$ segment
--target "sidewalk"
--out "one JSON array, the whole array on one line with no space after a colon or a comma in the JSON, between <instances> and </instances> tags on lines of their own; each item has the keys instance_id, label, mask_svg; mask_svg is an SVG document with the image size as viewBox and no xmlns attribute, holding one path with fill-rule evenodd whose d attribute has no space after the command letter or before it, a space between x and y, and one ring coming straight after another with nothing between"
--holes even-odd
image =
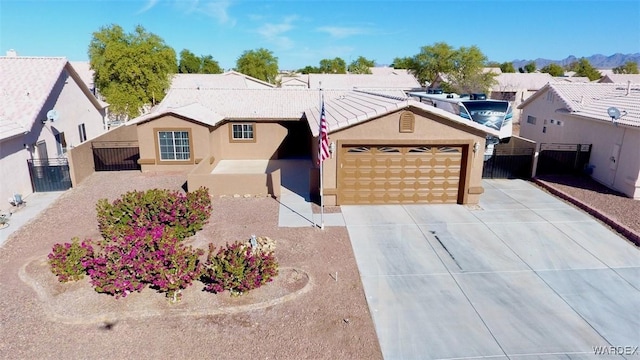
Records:
<instances>
[{"instance_id":1,"label":"sidewalk","mask_svg":"<svg viewBox=\"0 0 640 360\"><path fill-rule=\"evenodd\" d=\"M0 248L8 240L11 235L40 214L44 210L48 207L59 197L65 192L63 191L59 191L57 192L49 192L33 193L24 198L26 205L10 211L15 211L9 219L9 226L0 230ZM2 213L7 213L7 211Z\"/></svg>"}]
</instances>

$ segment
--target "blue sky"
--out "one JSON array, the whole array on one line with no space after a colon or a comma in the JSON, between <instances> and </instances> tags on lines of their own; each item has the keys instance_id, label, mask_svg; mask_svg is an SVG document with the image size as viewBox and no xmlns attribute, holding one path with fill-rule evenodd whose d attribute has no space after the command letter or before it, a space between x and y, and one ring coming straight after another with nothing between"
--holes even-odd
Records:
<instances>
[{"instance_id":1,"label":"blue sky","mask_svg":"<svg viewBox=\"0 0 640 360\"><path fill-rule=\"evenodd\" d=\"M321 59L341 57L348 63L360 56L375 60L379 64L390 64L395 57L413 56L420 51L420 47L443 41L454 47L477 45L490 60L501 62L517 59L547 58L557 60L573 55L579 57L597 54L640 53L640 0L612 1L558 0L554 1L518 0L487 1L483 0L439 1L433 0L393 1L387 0L327 1L290 0L286 1L140 0L0 0L0 54L14 48L20 56L64 56L73 61L88 60L87 49L93 32L111 24L118 24L131 33L137 24L159 36L178 53L185 48L198 55L212 55L224 69L234 68L237 59L244 51L260 48L270 49L277 58L281 69L297 69L308 65L317 66Z\"/></svg>"}]
</instances>

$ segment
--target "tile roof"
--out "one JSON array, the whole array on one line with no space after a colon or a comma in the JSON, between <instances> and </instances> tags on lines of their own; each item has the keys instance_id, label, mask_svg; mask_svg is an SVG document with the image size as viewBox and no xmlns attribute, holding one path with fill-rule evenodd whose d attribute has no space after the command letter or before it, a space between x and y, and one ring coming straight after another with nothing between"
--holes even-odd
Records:
<instances>
[{"instance_id":1,"label":"tile roof","mask_svg":"<svg viewBox=\"0 0 640 360\"><path fill-rule=\"evenodd\" d=\"M80 77L80 78L91 91L94 87L94 75L95 71L91 69L89 61L69 61L70 65L73 67Z\"/></svg>"},{"instance_id":2,"label":"tile roof","mask_svg":"<svg viewBox=\"0 0 640 360\"><path fill-rule=\"evenodd\" d=\"M193 103L177 107L170 107L140 116L127 122L126 125L140 124L160 117L165 115L172 114L185 118L195 120L205 125L214 126L224 119L223 116L197 103Z\"/></svg>"},{"instance_id":3,"label":"tile roof","mask_svg":"<svg viewBox=\"0 0 640 360\"><path fill-rule=\"evenodd\" d=\"M80 84L84 85L78 74L64 57L28 57L16 56L4 57L0 56L0 105L0 139L4 139L30 131L33 124L37 119L61 74L64 69ZM102 109L109 105L92 96L88 88L83 86L84 90L96 108Z\"/></svg>"},{"instance_id":4,"label":"tile roof","mask_svg":"<svg viewBox=\"0 0 640 360\"><path fill-rule=\"evenodd\" d=\"M370 70L373 75L411 75L407 69L396 69L392 67L370 67Z\"/></svg>"},{"instance_id":5,"label":"tile roof","mask_svg":"<svg viewBox=\"0 0 640 360\"><path fill-rule=\"evenodd\" d=\"M588 77L583 77L567 76L563 76L561 77L553 77L554 82L560 82L589 83L590 81Z\"/></svg>"},{"instance_id":6,"label":"tile roof","mask_svg":"<svg viewBox=\"0 0 640 360\"><path fill-rule=\"evenodd\" d=\"M635 84L593 83L554 83L546 86L518 107L523 108L547 90L555 93L565 106L562 110L572 115L610 122L611 120L607 112L608 107L617 107L622 113L627 112L617 121L620 124L637 127L640 127L640 83Z\"/></svg>"},{"instance_id":7,"label":"tile roof","mask_svg":"<svg viewBox=\"0 0 640 360\"><path fill-rule=\"evenodd\" d=\"M438 116L449 120L492 135L498 136L498 132L462 118L444 110L418 102L405 96L390 96L354 90L337 97L325 100L325 112L329 133L345 128L394 112L401 109L412 107L418 108ZM319 104L304 111L313 136L318 136L319 132L320 112Z\"/></svg>"},{"instance_id":8,"label":"tile roof","mask_svg":"<svg viewBox=\"0 0 640 360\"><path fill-rule=\"evenodd\" d=\"M413 75L405 73L405 74L376 75L372 74L309 74L309 87L312 89L343 89L362 89L381 88L405 90L409 90L420 87L419 83Z\"/></svg>"},{"instance_id":9,"label":"tile roof","mask_svg":"<svg viewBox=\"0 0 640 360\"><path fill-rule=\"evenodd\" d=\"M523 90L534 91L540 89L548 83L554 81L553 77L547 73L501 73L494 78L497 83L491 87L491 91L519 91Z\"/></svg>"},{"instance_id":10,"label":"tile roof","mask_svg":"<svg viewBox=\"0 0 640 360\"><path fill-rule=\"evenodd\" d=\"M607 74L602 77L598 82L605 83L625 83L629 82L634 83L640 83L640 74L616 74L610 73L612 74Z\"/></svg>"},{"instance_id":11,"label":"tile roof","mask_svg":"<svg viewBox=\"0 0 640 360\"><path fill-rule=\"evenodd\" d=\"M302 118L305 109L318 105L320 101L320 94L319 90L290 88L256 89L182 89L174 88L169 90L166 96L154 111L154 113L170 108L175 108L194 103L198 103L212 111L223 116L228 119L279 120L298 120ZM327 90L323 92L326 99L337 97L348 92L347 90ZM397 90L387 90L378 91L389 95L404 96L404 92Z\"/></svg>"},{"instance_id":12,"label":"tile roof","mask_svg":"<svg viewBox=\"0 0 640 360\"><path fill-rule=\"evenodd\" d=\"M269 83L235 71L230 71L220 74L174 74L172 80L170 88L203 89L250 89L273 88L276 86Z\"/></svg>"},{"instance_id":13,"label":"tile roof","mask_svg":"<svg viewBox=\"0 0 640 360\"><path fill-rule=\"evenodd\" d=\"M66 58L56 57L47 58L23 57L0 57L0 105L0 140L29 131L45 103L67 62Z\"/></svg>"}]
</instances>

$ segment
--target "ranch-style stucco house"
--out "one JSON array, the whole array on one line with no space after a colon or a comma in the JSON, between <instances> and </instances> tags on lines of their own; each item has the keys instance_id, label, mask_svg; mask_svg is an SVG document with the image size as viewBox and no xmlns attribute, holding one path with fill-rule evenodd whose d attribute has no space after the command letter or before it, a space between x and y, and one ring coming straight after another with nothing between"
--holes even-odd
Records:
<instances>
[{"instance_id":1,"label":"ranch-style stucco house","mask_svg":"<svg viewBox=\"0 0 640 360\"><path fill-rule=\"evenodd\" d=\"M305 192L318 193L319 168L316 162L320 107L320 91L308 89L184 89L172 88L154 112L132 120L114 131L129 133L128 138L138 140L141 171L188 171L187 184L189 189L207 186L212 196L242 194L279 196L281 186L286 186L287 180L281 171L283 162L296 160L301 165L295 175L308 177L309 188ZM323 164L324 204L329 205L403 203L449 203L470 204L477 203L483 191L481 182L485 141L487 135L498 135L488 129L439 109L408 99L402 90L388 90L375 93L353 90L324 90L323 96L332 154Z\"/></svg>"},{"instance_id":2,"label":"ranch-style stucco house","mask_svg":"<svg viewBox=\"0 0 640 360\"><path fill-rule=\"evenodd\" d=\"M634 199L640 199L640 84L624 83L555 83L546 85L535 94L520 105L523 114L520 131L520 136L533 140L540 144L592 144L589 163L593 178L604 185L621 192ZM621 116L613 120L607 110L611 108L617 108Z\"/></svg>"},{"instance_id":3,"label":"ranch-style stucco house","mask_svg":"<svg viewBox=\"0 0 640 360\"><path fill-rule=\"evenodd\" d=\"M34 192L39 180L46 175L46 169L40 168L30 175L28 160L32 164L45 165L57 162L66 162L67 151L105 132L105 121L107 104L96 98L70 63L64 57L30 57L18 56L14 52L0 58L0 148L0 209L8 209L9 203L5 200L17 194L25 197ZM65 180L70 185L70 179Z\"/></svg>"}]
</instances>

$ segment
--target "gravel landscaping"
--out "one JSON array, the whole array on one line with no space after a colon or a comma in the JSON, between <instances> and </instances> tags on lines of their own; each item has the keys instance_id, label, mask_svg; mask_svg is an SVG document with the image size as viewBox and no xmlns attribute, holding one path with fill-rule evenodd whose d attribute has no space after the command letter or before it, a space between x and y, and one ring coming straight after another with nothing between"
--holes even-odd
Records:
<instances>
[{"instance_id":1,"label":"gravel landscaping","mask_svg":"<svg viewBox=\"0 0 640 360\"><path fill-rule=\"evenodd\" d=\"M99 198L115 199L127 191L154 188L181 189L186 173L181 173L97 172L80 185L66 192L37 218L12 235L0 250L0 354L1 359L44 359L169 358L192 359L199 358L312 359L380 359L381 355L371 316L369 312L346 228L342 227L314 228L278 228L278 202L271 198L212 198L213 213L209 223L188 242L203 249L210 241L218 246L247 238L254 234L276 239L276 254L282 271L275 281L237 298L231 298L227 292L215 295L203 292L199 281L187 289L181 303L170 305L163 295L149 289L117 300L110 296L94 292L86 279L76 283L60 284L47 268L46 257L55 243L69 242L72 237L98 238L95 204Z\"/></svg>"}]
</instances>

